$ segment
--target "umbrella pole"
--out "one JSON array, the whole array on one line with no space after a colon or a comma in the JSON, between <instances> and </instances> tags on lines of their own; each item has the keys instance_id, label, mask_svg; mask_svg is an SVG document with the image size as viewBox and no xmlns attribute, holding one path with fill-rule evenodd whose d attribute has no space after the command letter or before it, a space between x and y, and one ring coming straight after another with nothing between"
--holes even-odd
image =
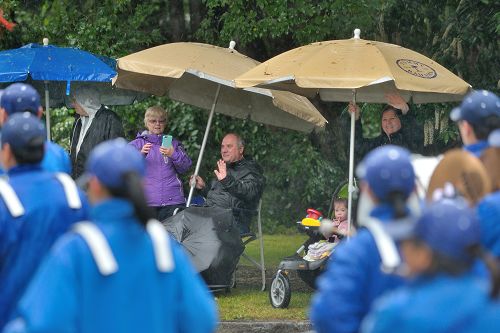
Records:
<instances>
[{"instance_id":1,"label":"umbrella pole","mask_svg":"<svg viewBox=\"0 0 500 333\"><path fill-rule=\"evenodd\" d=\"M50 117L50 110L48 82L46 81L44 81L45 91L45 99L46 119L46 124L47 140L51 141L50 140L51 136Z\"/></svg>"},{"instance_id":2,"label":"umbrella pole","mask_svg":"<svg viewBox=\"0 0 500 333\"><path fill-rule=\"evenodd\" d=\"M221 86L219 83L214 97L213 102L206 127L202 144L197 162L192 180L190 183L190 189L188 199L186 203L186 207L189 207L191 202L195 187L196 182L194 177L198 176L199 171L205 148L212 121L219 94Z\"/></svg>"},{"instance_id":3,"label":"umbrella pole","mask_svg":"<svg viewBox=\"0 0 500 333\"><path fill-rule=\"evenodd\" d=\"M355 119L356 115L354 111L351 115L351 123L350 138L349 161L349 168L348 191L348 240L350 237L351 228L352 220L352 198L354 190L354 152L355 130ZM356 106L356 90L353 90L353 102Z\"/></svg>"}]
</instances>

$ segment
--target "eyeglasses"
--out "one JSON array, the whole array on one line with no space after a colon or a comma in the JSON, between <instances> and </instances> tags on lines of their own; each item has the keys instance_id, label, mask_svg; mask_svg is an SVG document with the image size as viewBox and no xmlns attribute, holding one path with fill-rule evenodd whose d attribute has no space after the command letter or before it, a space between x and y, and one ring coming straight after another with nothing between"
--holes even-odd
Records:
<instances>
[{"instance_id":1,"label":"eyeglasses","mask_svg":"<svg viewBox=\"0 0 500 333\"><path fill-rule=\"evenodd\" d=\"M166 119L148 119L148 123L155 124L164 124L166 123Z\"/></svg>"}]
</instances>

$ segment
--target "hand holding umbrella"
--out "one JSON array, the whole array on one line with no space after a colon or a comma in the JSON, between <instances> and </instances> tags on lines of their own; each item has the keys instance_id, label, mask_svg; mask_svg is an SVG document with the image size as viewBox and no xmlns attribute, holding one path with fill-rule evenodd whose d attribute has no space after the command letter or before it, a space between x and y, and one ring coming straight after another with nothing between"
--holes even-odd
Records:
<instances>
[{"instance_id":1,"label":"hand holding umbrella","mask_svg":"<svg viewBox=\"0 0 500 333\"><path fill-rule=\"evenodd\" d=\"M386 99L388 104L399 110L401 110L404 116L409 110L409 106L408 105L405 101L399 94L395 93L387 93L384 95Z\"/></svg>"}]
</instances>

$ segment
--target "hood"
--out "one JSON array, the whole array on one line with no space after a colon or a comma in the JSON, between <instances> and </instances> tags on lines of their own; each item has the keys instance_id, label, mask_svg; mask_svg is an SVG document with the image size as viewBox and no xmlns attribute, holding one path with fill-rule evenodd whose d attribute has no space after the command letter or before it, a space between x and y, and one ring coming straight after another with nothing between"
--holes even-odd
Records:
<instances>
[{"instance_id":1,"label":"hood","mask_svg":"<svg viewBox=\"0 0 500 333\"><path fill-rule=\"evenodd\" d=\"M158 135L150 133L148 130L144 130L143 132L139 132L136 137L136 139L140 138L143 139L148 142L155 144L161 145L162 138L162 134Z\"/></svg>"},{"instance_id":2,"label":"hood","mask_svg":"<svg viewBox=\"0 0 500 333\"><path fill-rule=\"evenodd\" d=\"M101 107L100 94L96 89L89 87L80 87L74 92L73 96L77 103L81 105L86 112L88 114L89 118L93 118L97 112Z\"/></svg>"}]
</instances>

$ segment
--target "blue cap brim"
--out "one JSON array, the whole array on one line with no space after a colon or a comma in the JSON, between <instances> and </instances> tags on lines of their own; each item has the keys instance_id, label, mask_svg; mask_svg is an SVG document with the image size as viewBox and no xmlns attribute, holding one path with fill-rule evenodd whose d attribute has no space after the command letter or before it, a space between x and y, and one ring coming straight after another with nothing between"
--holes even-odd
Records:
<instances>
[{"instance_id":1,"label":"blue cap brim","mask_svg":"<svg viewBox=\"0 0 500 333\"><path fill-rule=\"evenodd\" d=\"M391 236L395 241L400 241L412 238L415 236L415 232L416 220L415 218L409 218L411 217L403 219L398 220L388 223L384 224L384 229L390 237Z\"/></svg>"},{"instance_id":2,"label":"blue cap brim","mask_svg":"<svg viewBox=\"0 0 500 333\"><path fill-rule=\"evenodd\" d=\"M75 180L76 185L81 189L85 191L86 191L89 182L93 175L87 172L85 172L79 177Z\"/></svg>"},{"instance_id":3,"label":"blue cap brim","mask_svg":"<svg viewBox=\"0 0 500 333\"><path fill-rule=\"evenodd\" d=\"M490 134L488 138L488 142L490 146L497 148L500 148L500 129L497 129L490 133Z\"/></svg>"},{"instance_id":4,"label":"blue cap brim","mask_svg":"<svg viewBox=\"0 0 500 333\"><path fill-rule=\"evenodd\" d=\"M459 121L463 119L462 115L462 111L460 107L457 107L453 109L452 110L450 113L450 119L455 122Z\"/></svg>"}]
</instances>

